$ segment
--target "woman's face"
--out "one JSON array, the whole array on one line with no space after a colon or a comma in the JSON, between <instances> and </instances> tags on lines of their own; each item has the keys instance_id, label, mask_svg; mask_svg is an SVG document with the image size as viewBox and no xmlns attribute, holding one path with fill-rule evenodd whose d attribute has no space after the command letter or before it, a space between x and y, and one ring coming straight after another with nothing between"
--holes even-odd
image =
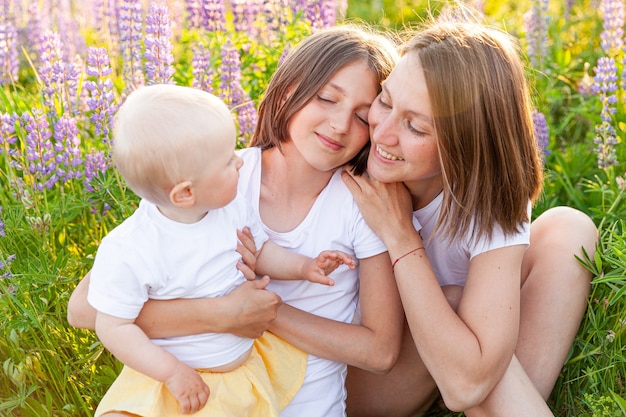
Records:
<instances>
[{"instance_id":1,"label":"woman's face","mask_svg":"<svg viewBox=\"0 0 626 417\"><path fill-rule=\"evenodd\" d=\"M404 182L415 196L415 192L422 193L437 189L435 195L441 190L441 170L438 153L436 133L434 126L430 100L423 71L417 55L409 53L403 57L383 84L382 91L374 101L369 112L370 131L372 146L368 160L368 174L377 180L388 183L393 182Z\"/></svg>"},{"instance_id":2,"label":"woman's face","mask_svg":"<svg viewBox=\"0 0 626 417\"><path fill-rule=\"evenodd\" d=\"M321 171L329 171L345 164L353 158L366 144L369 139L368 114L371 104L377 93L377 79L365 61L358 61L344 67L335 73L324 87L316 93L312 100L292 117L289 124L289 134L292 142L304 159L312 166Z\"/></svg>"}]
</instances>

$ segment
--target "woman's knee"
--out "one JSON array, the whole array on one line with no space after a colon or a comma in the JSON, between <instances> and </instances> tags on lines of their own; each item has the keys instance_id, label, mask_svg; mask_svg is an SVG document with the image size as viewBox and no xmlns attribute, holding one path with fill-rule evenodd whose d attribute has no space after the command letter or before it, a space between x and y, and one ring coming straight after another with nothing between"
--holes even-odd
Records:
<instances>
[{"instance_id":1,"label":"woman's knee","mask_svg":"<svg viewBox=\"0 0 626 417\"><path fill-rule=\"evenodd\" d=\"M570 207L562 206L549 209L543 213L532 223L531 230L531 245L546 246L542 249L565 247L571 246L578 256L582 255L579 248L583 247L589 256L593 256L598 240L598 231L596 226L590 217L581 211Z\"/></svg>"}]
</instances>

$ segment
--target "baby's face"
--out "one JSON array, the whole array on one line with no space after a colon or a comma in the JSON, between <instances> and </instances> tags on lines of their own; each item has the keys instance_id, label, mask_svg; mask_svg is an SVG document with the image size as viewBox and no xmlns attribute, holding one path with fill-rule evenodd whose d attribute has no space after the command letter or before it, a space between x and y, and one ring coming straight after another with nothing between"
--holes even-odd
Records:
<instances>
[{"instance_id":1,"label":"baby's face","mask_svg":"<svg viewBox=\"0 0 626 417\"><path fill-rule=\"evenodd\" d=\"M234 199L237 193L239 174L239 170L243 164L243 160L234 152L235 146L235 135L231 133L229 129L223 129L224 134L220 135L213 135L210 154L207 154L207 163L204 170L198 178L196 187L197 197L197 204L202 206L209 210L226 206Z\"/></svg>"}]
</instances>

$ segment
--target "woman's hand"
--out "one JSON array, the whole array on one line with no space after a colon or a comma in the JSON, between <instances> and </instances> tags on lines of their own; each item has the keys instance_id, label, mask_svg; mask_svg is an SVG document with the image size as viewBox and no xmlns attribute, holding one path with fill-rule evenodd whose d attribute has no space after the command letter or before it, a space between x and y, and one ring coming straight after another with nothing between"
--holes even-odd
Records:
<instances>
[{"instance_id":1,"label":"woman's hand","mask_svg":"<svg viewBox=\"0 0 626 417\"><path fill-rule=\"evenodd\" d=\"M393 239L413 228L411 195L403 183L383 183L368 177L367 175L357 176L344 169L342 173L342 179L352 194L365 220L372 230L387 244Z\"/></svg>"},{"instance_id":2,"label":"woman's hand","mask_svg":"<svg viewBox=\"0 0 626 417\"><path fill-rule=\"evenodd\" d=\"M249 229L246 226L242 231L237 230L237 235L239 242L237 246L237 250L242 256L242 260L237 265L237 269L241 271L247 280L255 280L256 276L255 272L256 266L256 253L257 251L254 239Z\"/></svg>"}]
</instances>

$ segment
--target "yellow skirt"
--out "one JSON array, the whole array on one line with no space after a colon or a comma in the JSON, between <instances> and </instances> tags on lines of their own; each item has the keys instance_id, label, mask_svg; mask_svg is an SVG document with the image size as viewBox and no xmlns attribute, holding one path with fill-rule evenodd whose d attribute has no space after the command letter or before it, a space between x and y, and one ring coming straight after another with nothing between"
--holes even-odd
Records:
<instances>
[{"instance_id":1,"label":"yellow skirt","mask_svg":"<svg viewBox=\"0 0 626 417\"><path fill-rule=\"evenodd\" d=\"M201 377L209 387L210 393L208 401L202 409L192 414L181 414L177 400L171 394L164 383L155 380L125 366L105 395L96 410L95 417L112 412L124 412L140 416L151 417L193 416L227 417L240 416L278 417L280 411L290 402L302 385L306 368L307 354L269 332L265 332L261 338L255 340L251 355L244 364L231 372L200 372Z\"/></svg>"}]
</instances>

